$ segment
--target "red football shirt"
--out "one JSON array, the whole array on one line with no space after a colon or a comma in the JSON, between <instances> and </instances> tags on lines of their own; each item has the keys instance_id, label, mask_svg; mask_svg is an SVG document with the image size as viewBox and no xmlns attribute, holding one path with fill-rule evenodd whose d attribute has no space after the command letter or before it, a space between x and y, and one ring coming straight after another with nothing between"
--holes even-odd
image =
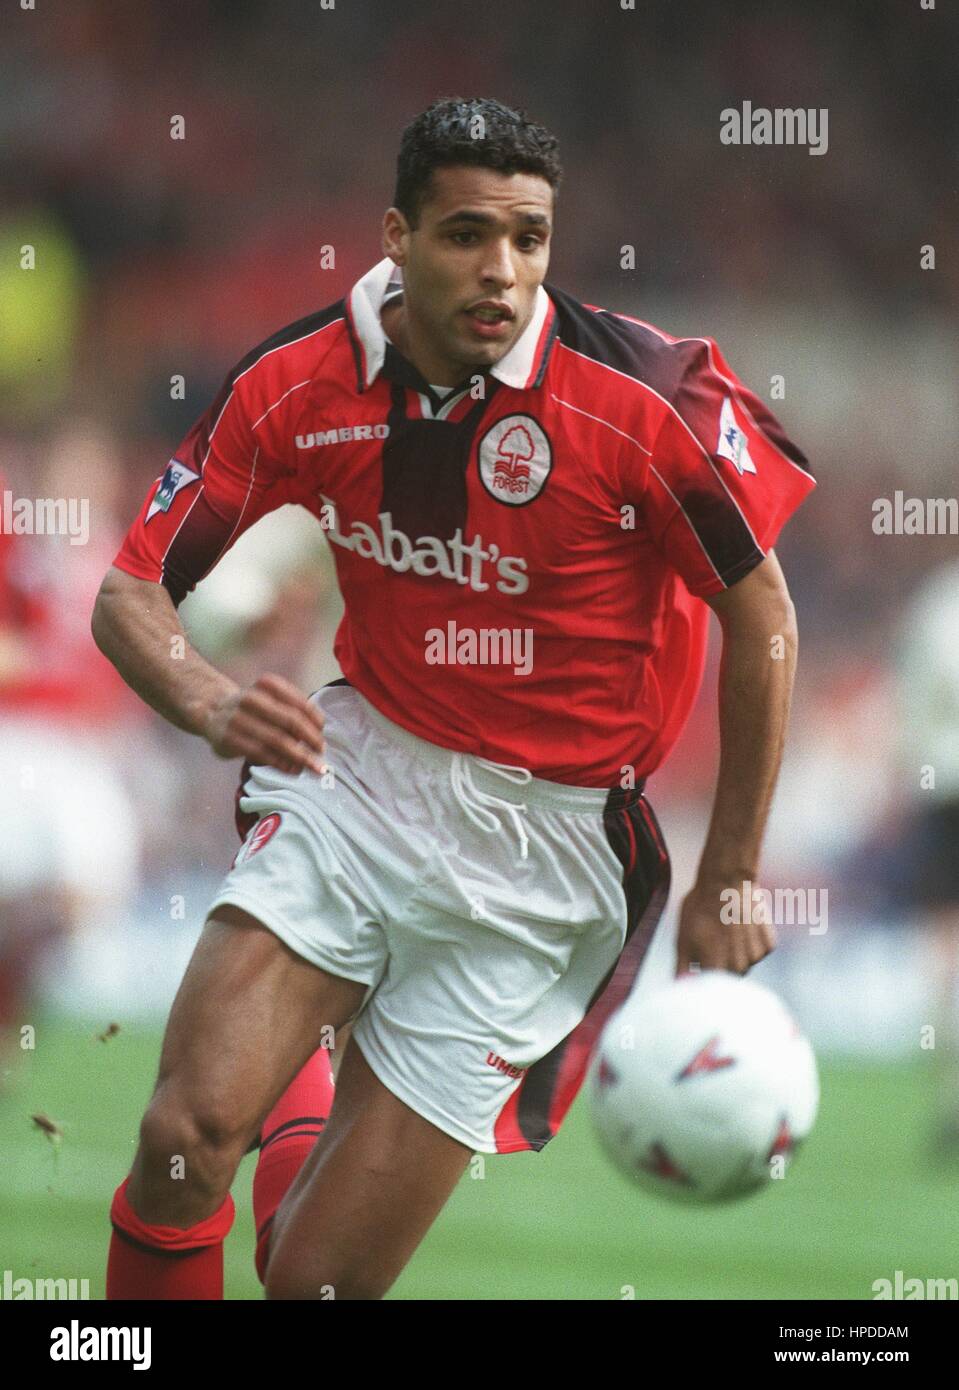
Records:
<instances>
[{"instance_id":1,"label":"red football shirt","mask_svg":"<svg viewBox=\"0 0 959 1390\"><path fill-rule=\"evenodd\" d=\"M274 335L240 362L153 487L115 563L133 576L163 583L177 604L257 518L286 503L298 503L316 515L332 546L346 611L333 648L346 678L389 719L434 744L530 769L537 777L580 786L619 787L628 767L639 781L661 764L684 726L702 678L709 614L702 598L732 585L762 561L786 520L815 485L806 460L759 399L738 381L711 339L675 339L640 321L581 303L551 285L539 287L530 324L502 360L442 400L383 334L379 310L402 289L401 275L387 258L361 279L346 298Z\"/></svg>"}]
</instances>

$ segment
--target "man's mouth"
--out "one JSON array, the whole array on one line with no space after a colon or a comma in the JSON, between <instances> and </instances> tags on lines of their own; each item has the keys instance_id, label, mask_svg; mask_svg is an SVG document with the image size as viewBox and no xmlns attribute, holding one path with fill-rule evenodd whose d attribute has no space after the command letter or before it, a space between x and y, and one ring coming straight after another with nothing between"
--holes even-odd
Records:
<instances>
[{"instance_id":1,"label":"man's mouth","mask_svg":"<svg viewBox=\"0 0 959 1390\"><path fill-rule=\"evenodd\" d=\"M510 317L509 313L506 309L489 306L480 306L467 311L472 315L485 323L495 323Z\"/></svg>"},{"instance_id":2,"label":"man's mouth","mask_svg":"<svg viewBox=\"0 0 959 1390\"><path fill-rule=\"evenodd\" d=\"M464 311L474 332L485 338L497 338L505 335L513 318L512 312L507 306L488 305L480 304Z\"/></svg>"}]
</instances>

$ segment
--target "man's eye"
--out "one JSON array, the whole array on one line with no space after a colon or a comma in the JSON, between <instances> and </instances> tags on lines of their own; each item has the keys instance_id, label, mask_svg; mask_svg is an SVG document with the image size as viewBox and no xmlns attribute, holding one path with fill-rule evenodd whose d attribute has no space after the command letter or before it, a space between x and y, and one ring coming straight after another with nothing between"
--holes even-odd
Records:
<instances>
[{"instance_id":1,"label":"man's eye","mask_svg":"<svg viewBox=\"0 0 959 1390\"><path fill-rule=\"evenodd\" d=\"M476 233L472 231L460 231L452 234L452 239L460 244L468 244L465 242L459 241L460 238L476 238Z\"/></svg>"},{"instance_id":2,"label":"man's eye","mask_svg":"<svg viewBox=\"0 0 959 1390\"><path fill-rule=\"evenodd\" d=\"M522 249L534 250L543 244L543 239L535 234L526 234L519 239L522 242L530 243Z\"/></svg>"}]
</instances>

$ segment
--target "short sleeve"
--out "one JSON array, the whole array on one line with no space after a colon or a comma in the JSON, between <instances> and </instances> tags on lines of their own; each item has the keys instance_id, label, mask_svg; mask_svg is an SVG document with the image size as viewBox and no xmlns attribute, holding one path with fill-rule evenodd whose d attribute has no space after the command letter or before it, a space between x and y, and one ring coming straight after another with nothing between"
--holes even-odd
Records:
<instances>
[{"instance_id":1,"label":"short sleeve","mask_svg":"<svg viewBox=\"0 0 959 1390\"><path fill-rule=\"evenodd\" d=\"M241 386L241 376L231 373L214 402L187 434L158 481L152 487L114 562L117 567L134 576L160 583L167 588L174 603L178 605L233 544L259 518L289 500L283 470L265 454L263 442L255 436L251 413L255 406Z\"/></svg>"},{"instance_id":2,"label":"short sleeve","mask_svg":"<svg viewBox=\"0 0 959 1390\"><path fill-rule=\"evenodd\" d=\"M736 377L711 339L700 340L668 404L653 448L643 503L645 521L650 537L693 594L704 598L731 586L757 566L776 542L784 523L816 485L808 461L760 399Z\"/></svg>"}]
</instances>

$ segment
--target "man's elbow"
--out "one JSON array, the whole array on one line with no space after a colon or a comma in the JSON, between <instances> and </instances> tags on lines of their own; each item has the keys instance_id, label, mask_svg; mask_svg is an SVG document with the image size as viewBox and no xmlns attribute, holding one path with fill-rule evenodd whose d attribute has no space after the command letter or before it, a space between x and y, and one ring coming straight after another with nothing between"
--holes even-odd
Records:
<instances>
[{"instance_id":1,"label":"man's elbow","mask_svg":"<svg viewBox=\"0 0 959 1390\"><path fill-rule=\"evenodd\" d=\"M129 577L113 567L107 572L100 586L94 605L91 617L91 632L96 646L107 658L112 660L113 640L115 632L117 608L129 586L127 582Z\"/></svg>"},{"instance_id":2,"label":"man's elbow","mask_svg":"<svg viewBox=\"0 0 959 1390\"><path fill-rule=\"evenodd\" d=\"M98 592L94 605L91 617L91 632L94 642L103 655L110 657L109 641L110 625L109 610L110 600L106 591L107 579L105 579Z\"/></svg>"}]
</instances>

